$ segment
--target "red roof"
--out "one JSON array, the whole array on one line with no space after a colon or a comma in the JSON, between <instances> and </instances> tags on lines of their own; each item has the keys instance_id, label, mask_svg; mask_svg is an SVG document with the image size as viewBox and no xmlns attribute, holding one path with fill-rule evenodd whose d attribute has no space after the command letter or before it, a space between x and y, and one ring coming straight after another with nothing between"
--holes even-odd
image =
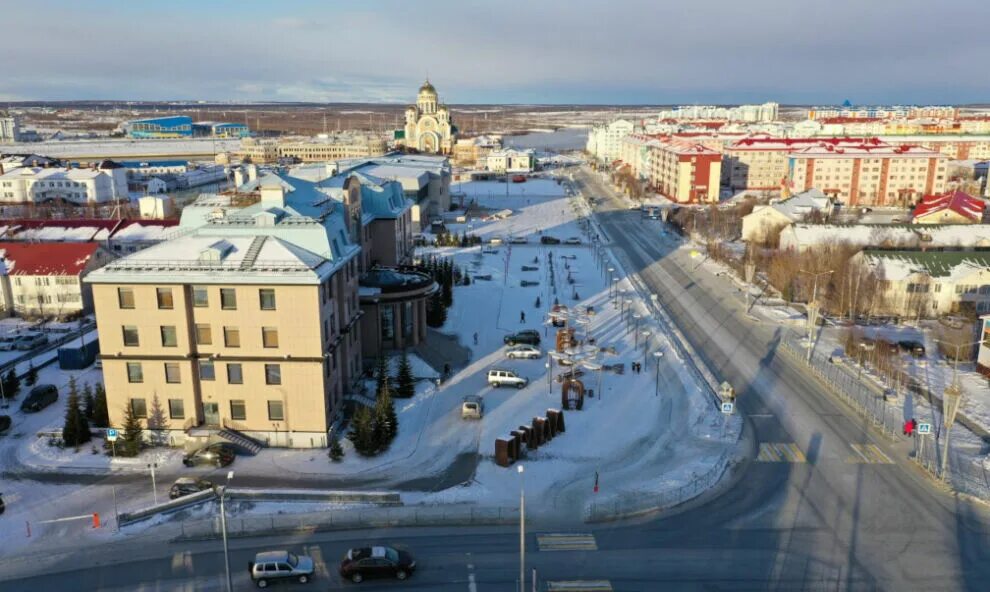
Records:
<instances>
[{"instance_id":1,"label":"red roof","mask_svg":"<svg viewBox=\"0 0 990 592\"><path fill-rule=\"evenodd\" d=\"M9 275L41 275L78 276L83 272L99 245L93 242L41 242L37 243L19 242L0 242L0 252Z\"/></svg>"},{"instance_id":2,"label":"red roof","mask_svg":"<svg viewBox=\"0 0 990 592\"><path fill-rule=\"evenodd\" d=\"M913 217L917 218L948 210L952 211L962 216L978 222L982 220L986 204L981 200L971 196L961 191L954 191L939 195L927 195L918 203L913 212Z\"/></svg>"}]
</instances>

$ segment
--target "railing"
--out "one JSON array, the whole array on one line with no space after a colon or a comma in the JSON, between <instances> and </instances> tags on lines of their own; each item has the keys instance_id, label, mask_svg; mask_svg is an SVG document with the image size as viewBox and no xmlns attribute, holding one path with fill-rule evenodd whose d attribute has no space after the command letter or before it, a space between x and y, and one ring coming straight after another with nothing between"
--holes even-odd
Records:
<instances>
[{"instance_id":1,"label":"railing","mask_svg":"<svg viewBox=\"0 0 990 592\"><path fill-rule=\"evenodd\" d=\"M248 271L310 272L311 268L307 265L292 260L266 261L256 262L247 270L241 268L241 261L223 262L179 260L157 260L124 258L112 262L103 269L114 272L119 271L164 271L181 270L244 273Z\"/></svg>"},{"instance_id":2,"label":"railing","mask_svg":"<svg viewBox=\"0 0 990 592\"><path fill-rule=\"evenodd\" d=\"M95 329L95 323L88 321L78 329L70 333L67 333L53 340L50 339L48 343L41 347L27 352L0 365L0 373L6 373L10 368L14 368L18 365L39 356L57 349L66 344ZM57 352L54 358L36 366L38 369L54 360L57 360ZM44 333L50 336L54 333L48 332Z\"/></svg>"}]
</instances>

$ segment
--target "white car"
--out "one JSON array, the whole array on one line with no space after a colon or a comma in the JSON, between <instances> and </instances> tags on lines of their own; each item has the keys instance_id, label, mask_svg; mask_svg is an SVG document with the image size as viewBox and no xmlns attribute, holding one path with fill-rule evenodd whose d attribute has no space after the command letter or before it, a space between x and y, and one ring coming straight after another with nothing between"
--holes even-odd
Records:
<instances>
[{"instance_id":1,"label":"white car","mask_svg":"<svg viewBox=\"0 0 990 592\"><path fill-rule=\"evenodd\" d=\"M468 395L463 399L461 414L462 419L481 419L484 413L484 401L482 397L475 395Z\"/></svg>"},{"instance_id":2,"label":"white car","mask_svg":"<svg viewBox=\"0 0 990 592\"><path fill-rule=\"evenodd\" d=\"M497 388L504 386L513 386L520 389L524 388L529 382L527 378L519 376L513 371L505 369L493 369L488 371L487 381L490 386Z\"/></svg>"},{"instance_id":3,"label":"white car","mask_svg":"<svg viewBox=\"0 0 990 592\"><path fill-rule=\"evenodd\" d=\"M532 345L520 344L507 348L505 354L507 358L514 359L537 359L543 356L540 349Z\"/></svg>"},{"instance_id":4,"label":"white car","mask_svg":"<svg viewBox=\"0 0 990 592\"><path fill-rule=\"evenodd\" d=\"M527 237L523 236L517 236L509 239L510 244L526 244L529 242L528 241Z\"/></svg>"},{"instance_id":5,"label":"white car","mask_svg":"<svg viewBox=\"0 0 990 592\"><path fill-rule=\"evenodd\" d=\"M568 237L564 242L565 244L572 245L578 245L582 244L580 238L576 237Z\"/></svg>"}]
</instances>

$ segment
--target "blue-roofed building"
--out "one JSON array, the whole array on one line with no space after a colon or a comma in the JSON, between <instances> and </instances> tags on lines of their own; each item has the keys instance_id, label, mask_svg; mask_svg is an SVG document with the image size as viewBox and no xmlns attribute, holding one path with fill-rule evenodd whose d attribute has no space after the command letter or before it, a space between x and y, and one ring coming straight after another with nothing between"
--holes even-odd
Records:
<instances>
[{"instance_id":1,"label":"blue-roofed building","mask_svg":"<svg viewBox=\"0 0 990 592\"><path fill-rule=\"evenodd\" d=\"M185 138L193 136L193 125L191 117L185 116L172 116L167 117L133 120L125 123L124 127L128 137L141 139L156 138Z\"/></svg>"},{"instance_id":2,"label":"blue-roofed building","mask_svg":"<svg viewBox=\"0 0 990 592\"><path fill-rule=\"evenodd\" d=\"M250 136L250 130L247 124L224 122L201 121L193 123L193 135L199 137L232 138L241 138Z\"/></svg>"}]
</instances>

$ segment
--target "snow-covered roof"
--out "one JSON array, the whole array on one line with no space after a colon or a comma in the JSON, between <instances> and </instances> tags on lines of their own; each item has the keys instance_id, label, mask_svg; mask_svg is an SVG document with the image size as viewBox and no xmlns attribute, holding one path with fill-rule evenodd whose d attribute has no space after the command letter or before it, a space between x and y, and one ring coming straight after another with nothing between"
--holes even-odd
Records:
<instances>
[{"instance_id":1,"label":"snow-covered roof","mask_svg":"<svg viewBox=\"0 0 990 592\"><path fill-rule=\"evenodd\" d=\"M824 210L830 207L831 202L829 197L815 187L808 190L794 195L787 199L775 202L763 207L756 208L750 215L759 213L767 208L773 209L791 220L796 222L812 211L819 210Z\"/></svg>"},{"instance_id":2,"label":"snow-covered roof","mask_svg":"<svg viewBox=\"0 0 990 592\"><path fill-rule=\"evenodd\" d=\"M804 249L823 245L844 243L851 246L864 247L868 246L883 247L918 247L922 246L935 247L975 247L990 246L990 225L969 224L953 225L875 224L793 224L781 232L780 245L782 249Z\"/></svg>"},{"instance_id":3,"label":"snow-covered roof","mask_svg":"<svg viewBox=\"0 0 990 592\"><path fill-rule=\"evenodd\" d=\"M961 191L952 191L939 195L932 195L926 196L918 203L913 212L912 216L916 220L946 212L954 212L966 218L977 222L982 220L986 204L982 200L969 195Z\"/></svg>"},{"instance_id":4,"label":"snow-covered roof","mask_svg":"<svg viewBox=\"0 0 990 592\"><path fill-rule=\"evenodd\" d=\"M142 242L153 241L165 241L175 229L176 221L135 221L125 225L112 234L111 238L115 241L138 241Z\"/></svg>"},{"instance_id":5,"label":"snow-covered roof","mask_svg":"<svg viewBox=\"0 0 990 592\"><path fill-rule=\"evenodd\" d=\"M974 272L990 269L990 251L922 251L918 250L902 251L886 251L868 250L863 252L864 261L879 272L883 280L900 281L910 279L919 274L941 279L962 280Z\"/></svg>"},{"instance_id":6,"label":"snow-covered roof","mask_svg":"<svg viewBox=\"0 0 990 592\"><path fill-rule=\"evenodd\" d=\"M0 242L0 258L8 275L22 275L77 276L83 272L99 246L94 242L75 243L65 242L49 243Z\"/></svg>"},{"instance_id":7,"label":"snow-covered roof","mask_svg":"<svg viewBox=\"0 0 990 592\"><path fill-rule=\"evenodd\" d=\"M822 143L818 145L797 149L790 152L792 158L836 159L870 157L945 158L937 151L915 145L900 145L894 146L887 144L863 144L852 146L837 146L827 143Z\"/></svg>"}]
</instances>

